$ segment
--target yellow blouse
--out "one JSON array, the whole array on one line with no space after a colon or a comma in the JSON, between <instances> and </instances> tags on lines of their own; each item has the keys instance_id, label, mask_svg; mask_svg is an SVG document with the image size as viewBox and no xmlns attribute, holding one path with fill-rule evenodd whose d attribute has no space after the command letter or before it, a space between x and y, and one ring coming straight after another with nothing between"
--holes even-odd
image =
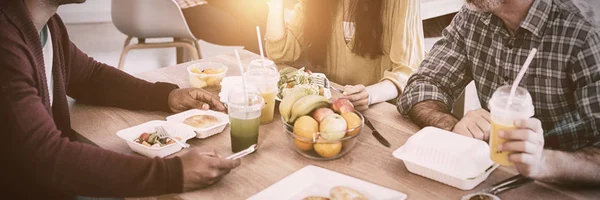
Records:
<instances>
[{"instance_id":1,"label":"yellow blouse","mask_svg":"<svg viewBox=\"0 0 600 200\"><path fill-rule=\"evenodd\" d=\"M375 59L366 58L352 53L353 39L347 44L345 40L343 21L343 3L338 8L338 13L335 19L328 51L328 56L324 67L310 70L325 73L331 81L344 85L354 85L358 84L369 85L385 80L391 80L396 86L400 95L409 77L424 58L424 40L422 24L420 13L420 0L383 0L385 8L382 14L383 26L382 46L384 55ZM303 0L295 6L293 17L287 23L286 33L283 38L273 41L267 40L265 44L266 53L269 58L277 62L293 62L299 59L305 46L303 28L305 10Z\"/></svg>"}]
</instances>

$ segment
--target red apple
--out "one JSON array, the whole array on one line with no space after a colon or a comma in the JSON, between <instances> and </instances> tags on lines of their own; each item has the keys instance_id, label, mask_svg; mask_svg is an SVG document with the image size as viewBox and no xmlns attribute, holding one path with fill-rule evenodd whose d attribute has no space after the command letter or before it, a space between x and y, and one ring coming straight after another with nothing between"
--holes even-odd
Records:
<instances>
[{"instance_id":1,"label":"red apple","mask_svg":"<svg viewBox=\"0 0 600 200\"><path fill-rule=\"evenodd\" d=\"M333 101L332 108L333 110L338 113L341 114L348 112L354 112L354 110L355 110L353 105L348 99L344 99L340 98L341 99L337 99L334 103Z\"/></svg>"},{"instance_id":2,"label":"red apple","mask_svg":"<svg viewBox=\"0 0 600 200\"><path fill-rule=\"evenodd\" d=\"M321 123L323 119L332 114L335 114L334 111L328 108L319 108L315 110L314 110L312 114L312 116L317 122Z\"/></svg>"}]
</instances>

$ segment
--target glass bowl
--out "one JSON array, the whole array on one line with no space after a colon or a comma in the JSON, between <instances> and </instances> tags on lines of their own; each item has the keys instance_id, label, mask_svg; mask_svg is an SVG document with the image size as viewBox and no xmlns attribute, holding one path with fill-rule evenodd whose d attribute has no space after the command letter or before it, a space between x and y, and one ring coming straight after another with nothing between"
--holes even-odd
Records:
<instances>
[{"instance_id":1,"label":"glass bowl","mask_svg":"<svg viewBox=\"0 0 600 200\"><path fill-rule=\"evenodd\" d=\"M224 64L212 62L203 62L199 63L191 64L187 69L189 76L190 86L197 88L204 88L209 87L220 88L222 79L224 78L228 69Z\"/></svg>"},{"instance_id":2,"label":"glass bowl","mask_svg":"<svg viewBox=\"0 0 600 200\"><path fill-rule=\"evenodd\" d=\"M361 133L364 126L364 118L362 114L356 111L353 112L360 118L360 124L343 132L344 136L340 139L329 140L319 136L320 134L318 131L311 134L315 137L315 139L299 135L294 133L294 125L288 124L282 118L282 122L285 133L288 136L289 146L301 155L310 159L323 161L326 160L332 160L337 159L345 155L354 149L358 137ZM296 131L304 131L309 129L298 129L297 127ZM313 131L309 131L309 133Z\"/></svg>"}]
</instances>

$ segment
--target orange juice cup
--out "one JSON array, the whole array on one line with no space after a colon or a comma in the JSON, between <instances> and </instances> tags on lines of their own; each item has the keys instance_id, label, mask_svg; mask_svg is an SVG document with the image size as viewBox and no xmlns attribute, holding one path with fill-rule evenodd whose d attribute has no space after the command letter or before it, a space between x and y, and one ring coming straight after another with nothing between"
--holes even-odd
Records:
<instances>
[{"instance_id":1,"label":"orange juice cup","mask_svg":"<svg viewBox=\"0 0 600 200\"><path fill-rule=\"evenodd\" d=\"M267 124L273 121L274 117L275 103L275 98L278 92L278 82L280 79L280 75L277 70L273 62L266 59L263 68L262 60L258 59L251 62L247 69L246 76L248 79L248 83L254 85L259 91L264 100L265 104L264 108L262 110L261 115L260 124Z\"/></svg>"},{"instance_id":2,"label":"orange juice cup","mask_svg":"<svg viewBox=\"0 0 600 200\"><path fill-rule=\"evenodd\" d=\"M490 139L489 143L490 147L490 156L491 160L498 164L505 166L511 166L514 164L508 160L508 157L511 152L498 150L498 145L502 144L506 141L498 136L498 132L517 129L514 125L515 121L519 120L528 119L534 115L534 108L530 94L525 88L518 87L512 100L512 104L508 105L510 93L510 86L502 86L495 91L489 102L489 106L491 113L491 121L492 129L490 135Z\"/></svg>"}]
</instances>

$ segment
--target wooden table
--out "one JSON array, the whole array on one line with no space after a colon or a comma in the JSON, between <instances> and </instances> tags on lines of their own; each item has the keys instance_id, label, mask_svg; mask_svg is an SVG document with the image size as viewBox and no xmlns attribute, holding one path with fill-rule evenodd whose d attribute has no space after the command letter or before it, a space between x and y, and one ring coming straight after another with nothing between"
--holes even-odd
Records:
<instances>
[{"instance_id":1,"label":"wooden table","mask_svg":"<svg viewBox=\"0 0 600 200\"><path fill-rule=\"evenodd\" d=\"M365 128L360 136L355 149L342 158L331 161L314 161L303 157L294 151L283 131L281 121L276 113L276 120L270 124L261 126L259 140L261 144L259 151L244 158L240 167L234 170L220 182L206 189L182 194L157 197L159 199L245 199L262 190L307 165L315 165L345 174L405 193L412 199L458 199L472 191L463 191L408 172L403 162L394 158L392 152L404 144L409 137L420 129L397 112L394 104L382 103L373 106L363 113L392 144L391 148L384 147L372 136L370 130ZM115 108L91 106L74 103L71 108L72 124L74 129L87 139L103 148L122 153L133 154L125 142L115 135L118 130L152 120L164 120L169 113L160 112L132 111ZM518 188L499 196L506 199L580 199L600 197L600 191L571 190L535 183ZM189 87L185 68L189 63L177 65L138 75L138 77L151 81L166 81L178 84L182 87ZM204 140L194 139L188 141L192 146L215 151L221 155L231 155L229 127L224 132ZM492 173L488 179L473 190L479 191L516 174L514 169L501 167ZM228 75L239 75L233 55L222 55L201 60L196 62L214 61L226 64L229 68ZM244 63L257 58L257 55L244 51L241 56Z\"/></svg>"}]
</instances>

